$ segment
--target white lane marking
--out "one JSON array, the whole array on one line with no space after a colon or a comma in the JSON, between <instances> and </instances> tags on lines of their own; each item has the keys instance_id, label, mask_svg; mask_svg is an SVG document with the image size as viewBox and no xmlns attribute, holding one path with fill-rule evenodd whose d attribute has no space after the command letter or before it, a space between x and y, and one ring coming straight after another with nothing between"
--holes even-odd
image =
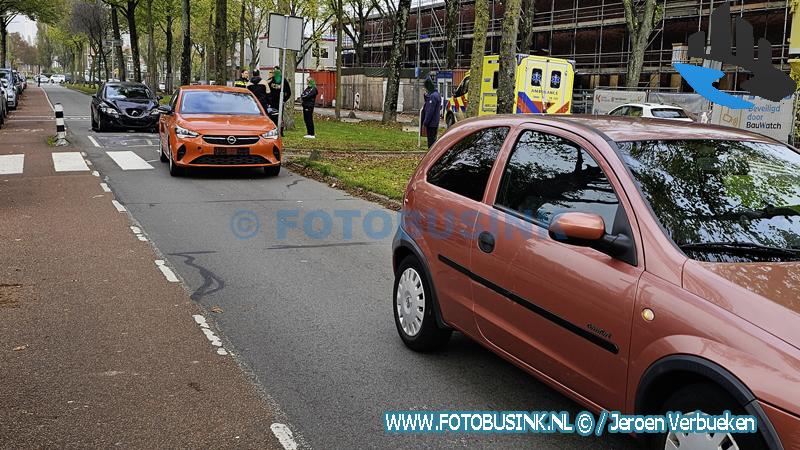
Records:
<instances>
[{"instance_id":1,"label":"white lane marking","mask_svg":"<svg viewBox=\"0 0 800 450\"><path fill-rule=\"evenodd\" d=\"M179 281L177 277L173 271L168 267L166 265L164 260L155 260L155 263L159 269L165 277L169 282L177 282Z\"/></svg>"},{"instance_id":2,"label":"white lane marking","mask_svg":"<svg viewBox=\"0 0 800 450\"><path fill-rule=\"evenodd\" d=\"M89 167L87 165L87 161L81 156L80 152L55 152L51 154L54 165L55 172L80 171L89 171Z\"/></svg>"},{"instance_id":3,"label":"white lane marking","mask_svg":"<svg viewBox=\"0 0 800 450\"><path fill-rule=\"evenodd\" d=\"M212 346L217 347L216 352L219 355L224 356L229 354L223 347L220 339L214 333L210 328L204 316L199 314L196 314L192 316L196 323L200 326L201 330L210 342Z\"/></svg>"},{"instance_id":4,"label":"white lane marking","mask_svg":"<svg viewBox=\"0 0 800 450\"><path fill-rule=\"evenodd\" d=\"M0 155L0 174L19 174L23 173L24 161L24 154L12 154L10 155Z\"/></svg>"},{"instance_id":5,"label":"white lane marking","mask_svg":"<svg viewBox=\"0 0 800 450\"><path fill-rule=\"evenodd\" d=\"M298 445L294 440L291 430L285 424L277 423L273 423L270 427L271 430L285 450L294 450L298 449Z\"/></svg>"},{"instance_id":6,"label":"white lane marking","mask_svg":"<svg viewBox=\"0 0 800 450\"><path fill-rule=\"evenodd\" d=\"M147 240L144 236L142 230L138 227L134 226L130 226L130 228L137 238L138 240L143 241L147 241Z\"/></svg>"},{"instance_id":7,"label":"white lane marking","mask_svg":"<svg viewBox=\"0 0 800 450\"><path fill-rule=\"evenodd\" d=\"M118 212L125 212L126 210L126 208L116 200L112 200L112 205L116 208Z\"/></svg>"},{"instance_id":8,"label":"white lane marking","mask_svg":"<svg viewBox=\"0 0 800 450\"><path fill-rule=\"evenodd\" d=\"M100 185L104 192L110 192L112 191L110 189L106 183L100 183Z\"/></svg>"},{"instance_id":9,"label":"white lane marking","mask_svg":"<svg viewBox=\"0 0 800 450\"><path fill-rule=\"evenodd\" d=\"M86 137L92 142L95 147L101 147L101 146L98 142L93 136L89 135Z\"/></svg>"},{"instance_id":10,"label":"white lane marking","mask_svg":"<svg viewBox=\"0 0 800 450\"><path fill-rule=\"evenodd\" d=\"M132 151L108 151L107 153L122 170L138 170L153 169L154 167L146 162L145 160Z\"/></svg>"},{"instance_id":11,"label":"white lane marking","mask_svg":"<svg viewBox=\"0 0 800 450\"><path fill-rule=\"evenodd\" d=\"M54 112L54 107L48 96L47 91L46 89L42 89L43 92L52 111L53 110Z\"/></svg>"}]
</instances>

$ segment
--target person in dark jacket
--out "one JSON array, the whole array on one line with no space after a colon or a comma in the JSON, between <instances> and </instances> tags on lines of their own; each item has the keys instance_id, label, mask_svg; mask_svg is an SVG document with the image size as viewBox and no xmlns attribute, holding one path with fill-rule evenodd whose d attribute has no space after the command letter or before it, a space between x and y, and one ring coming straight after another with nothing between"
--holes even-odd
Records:
<instances>
[{"instance_id":1,"label":"person in dark jacket","mask_svg":"<svg viewBox=\"0 0 800 450\"><path fill-rule=\"evenodd\" d=\"M234 86L237 87L241 87L243 88L247 86L248 81L249 77L249 72L246 70L242 70L240 78L234 81Z\"/></svg>"},{"instance_id":2,"label":"person in dark jacket","mask_svg":"<svg viewBox=\"0 0 800 450\"><path fill-rule=\"evenodd\" d=\"M315 139L315 132L313 118L313 114L316 98L318 93L315 80L309 78L307 82L307 88L300 94L304 120L307 130L307 134L303 137L311 139Z\"/></svg>"},{"instance_id":3,"label":"person in dark jacket","mask_svg":"<svg viewBox=\"0 0 800 450\"><path fill-rule=\"evenodd\" d=\"M269 106L268 91L269 93L267 82L260 77L259 69L258 71L257 69L253 71L253 75L250 79L247 87L255 96L266 112Z\"/></svg>"},{"instance_id":4,"label":"person in dark jacket","mask_svg":"<svg viewBox=\"0 0 800 450\"><path fill-rule=\"evenodd\" d=\"M426 130L428 148L430 148L437 139L441 108L441 97L438 92L434 83L430 78L426 78L425 83L426 94L424 95L425 103L422 113L422 121L421 126L425 126Z\"/></svg>"},{"instance_id":5,"label":"person in dark jacket","mask_svg":"<svg viewBox=\"0 0 800 450\"><path fill-rule=\"evenodd\" d=\"M273 69L273 74L268 82L270 90L269 94L270 104L274 109L278 109L282 97L284 102L291 98L291 88L287 80L283 78L279 67L277 66Z\"/></svg>"}]
</instances>

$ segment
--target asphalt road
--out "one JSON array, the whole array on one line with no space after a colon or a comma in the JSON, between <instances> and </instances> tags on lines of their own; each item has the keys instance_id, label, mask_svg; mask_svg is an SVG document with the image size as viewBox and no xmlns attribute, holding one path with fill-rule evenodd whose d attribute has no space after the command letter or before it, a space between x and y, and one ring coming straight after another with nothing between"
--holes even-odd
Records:
<instances>
[{"instance_id":1,"label":"asphalt road","mask_svg":"<svg viewBox=\"0 0 800 450\"><path fill-rule=\"evenodd\" d=\"M395 216L381 207L284 170L277 178L266 178L256 171L198 171L185 178L172 178L156 153L158 135L143 133L95 133L89 129L89 96L57 86L46 86L50 101L63 103L71 141L85 151L115 195L178 274L195 300L205 308L221 307L224 312L207 314L217 322L224 342L266 396L280 409L301 446L315 448L546 448L583 449L636 448L635 442L625 435L590 438L559 434L547 435L448 434L392 435L384 433L383 412L389 410L546 410L579 412L582 408L515 367L457 333L444 351L430 355L416 354L402 346L392 320L391 238L396 224ZM124 170L108 152L132 151L154 168ZM343 228L342 215L354 215L351 237ZM371 225L366 232L362 219L370 212ZM384 230L383 223L391 218L391 225ZM303 231L304 222L315 226ZM332 229L325 229L328 216Z\"/></svg>"}]
</instances>

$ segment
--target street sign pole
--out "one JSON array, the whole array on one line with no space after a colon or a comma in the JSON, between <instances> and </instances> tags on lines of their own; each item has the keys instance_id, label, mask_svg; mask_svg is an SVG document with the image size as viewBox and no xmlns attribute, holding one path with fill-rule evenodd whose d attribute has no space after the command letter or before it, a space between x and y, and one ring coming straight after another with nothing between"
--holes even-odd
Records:
<instances>
[{"instance_id":1,"label":"street sign pole","mask_svg":"<svg viewBox=\"0 0 800 450\"><path fill-rule=\"evenodd\" d=\"M283 36L284 47L282 50L281 77L280 90L279 107L278 118L278 122L277 126L279 135L282 138L281 128L283 120L282 116L283 112L284 98L285 93L283 88L285 81L285 70L286 50L285 43L287 42L289 25L284 27L284 38Z\"/></svg>"}]
</instances>

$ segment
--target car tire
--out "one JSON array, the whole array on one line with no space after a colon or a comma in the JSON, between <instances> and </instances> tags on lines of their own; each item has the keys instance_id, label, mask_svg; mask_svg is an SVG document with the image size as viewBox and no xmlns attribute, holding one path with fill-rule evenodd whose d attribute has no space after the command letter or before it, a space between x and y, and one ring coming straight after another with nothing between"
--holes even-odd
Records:
<instances>
[{"instance_id":1,"label":"car tire","mask_svg":"<svg viewBox=\"0 0 800 450\"><path fill-rule=\"evenodd\" d=\"M159 156L160 162L165 163L169 162L169 158L167 156L164 152L163 148L160 144L159 146Z\"/></svg>"},{"instance_id":2,"label":"car tire","mask_svg":"<svg viewBox=\"0 0 800 450\"><path fill-rule=\"evenodd\" d=\"M266 176L270 177L274 177L279 175L281 169L281 165L276 165L278 166L272 166L264 167L264 171Z\"/></svg>"},{"instance_id":3,"label":"car tire","mask_svg":"<svg viewBox=\"0 0 800 450\"><path fill-rule=\"evenodd\" d=\"M172 177L179 177L183 176L185 172L185 168L179 166L174 162L174 158L172 154L171 148L168 141L167 147L168 157L169 168L169 172Z\"/></svg>"},{"instance_id":4,"label":"car tire","mask_svg":"<svg viewBox=\"0 0 800 450\"><path fill-rule=\"evenodd\" d=\"M678 411L688 414L697 410L710 415L719 415L727 410L736 415L747 414L734 398L717 385L705 382L701 382L683 387L672 394L661 407L660 413L665 414L671 411ZM747 433L727 434L714 440L709 434L697 433L665 433L651 437L649 449L654 450L669 450L679 448L715 449L722 448L758 450L766 450L768 447L759 433Z\"/></svg>"},{"instance_id":5,"label":"car tire","mask_svg":"<svg viewBox=\"0 0 800 450\"><path fill-rule=\"evenodd\" d=\"M396 327L402 340L407 347L415 351L422 352L432 351L440 348L447 343L452 333L451 329L443 329L438 326L434 311L434 295L431 285L421 264L415 256L406 256L398 266L395 277L392 303Z\"/></svg>"},{"instance_id":6,"label":"car tire","mask_svg":"<svg viewBox=\"0 0 800 450\"><path fill-rule=\"evenodd\" d=\"M98 126L94 115L90 113L91 127L92 130L94 131L98 131Z\"/></svg>"},{"instance_id":7,"label":"car tire","mask_svg":"<svg viewBox=\"0 0 800 450\"><path fill-rule=\"evenodd\" d=\"M108 125L104 124L104 122L102 116L98 115L96 131L101 133L107 131L108 131Z\"/></svg>"}]
</instances>

